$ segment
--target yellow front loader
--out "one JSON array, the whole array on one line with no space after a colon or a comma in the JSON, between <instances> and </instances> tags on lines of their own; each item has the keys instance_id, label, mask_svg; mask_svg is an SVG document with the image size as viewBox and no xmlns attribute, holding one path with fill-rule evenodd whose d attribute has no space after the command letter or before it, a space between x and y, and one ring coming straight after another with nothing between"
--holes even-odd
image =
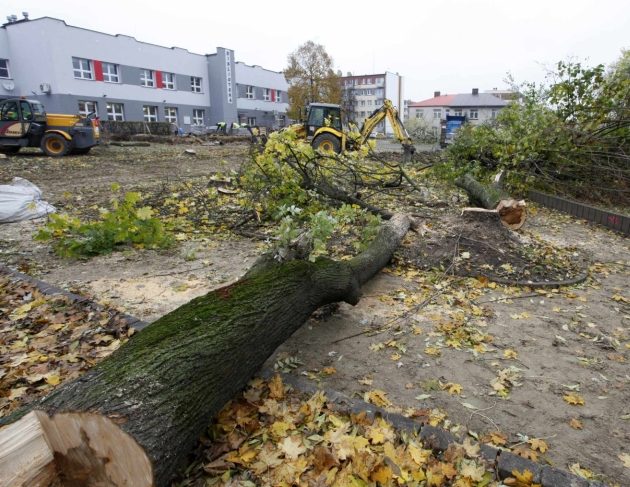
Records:
<instances>
[{"instance_id":1,"label":"yellow front loader","mask_svg":"<svg viewBox=\"0 0 630 487\"><path fill-rule=\"evenodd\" d=\"M78 115L56 114L48 114L44 111L44 107L37 101L20 98L0 101L0 153L15 154L23 147L39 147L46 155L56 157L63 156L70 153L75 154L86 154L91 148L99 143L100 135L98 121L94 116L82 117Z\"/></svg>"}]
</instances>

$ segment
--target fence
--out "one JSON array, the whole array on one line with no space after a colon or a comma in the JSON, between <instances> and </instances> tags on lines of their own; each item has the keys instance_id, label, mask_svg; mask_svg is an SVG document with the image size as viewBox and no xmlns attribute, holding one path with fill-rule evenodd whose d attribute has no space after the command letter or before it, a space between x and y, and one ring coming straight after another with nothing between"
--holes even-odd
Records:
<instances>
[{"instance_id":1,"label":"fence","mask_svg":"<svg viewBox=\"0 0 630 487\"><path fill-rule=\"evenodd\" d=\"M606 210L597 208L581 203L532 190L529 193L529 199L549 208L552 208L609 228L619 232L627 236L630 235L630 216L620 214Z\"/></svg>"}]
</instances>

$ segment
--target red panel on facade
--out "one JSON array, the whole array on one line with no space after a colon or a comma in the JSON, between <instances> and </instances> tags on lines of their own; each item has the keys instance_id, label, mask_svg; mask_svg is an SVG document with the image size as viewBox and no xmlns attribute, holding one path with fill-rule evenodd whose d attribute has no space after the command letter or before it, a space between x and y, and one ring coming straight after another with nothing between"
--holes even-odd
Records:
<instances>
[{"instance_id":1,"label":"red panel on facade","mask_svg":"<svg viewBox=\"0 0 630 487\"><path fill-rule=\"evenodd\" d=\"M156 71L156 87L159 88L163 88L163 83L162 72L160 71Z\"/></svg>"},{"instance_id":2,"label":"red panel on facade","mask_svg":"<svg viewBox=\"0 0 630 487\"><path fill-rule=\"evenodd\" d=\"M95 80L99 81L103 81L103 73L102 62L97 60L93 60L94 72L95 76Z\"/></svg>"},{"instance_id":3,"label":"red panel on facade","mask_svg":"<svg viewBox=\"0 0 630 487\"><path fill-rule=\"evenodd\" d=\"M276 91L277 90L273 89L269 91L271 91L271 101L274 102L276 101Z\"/></svg>"}]
</instances>

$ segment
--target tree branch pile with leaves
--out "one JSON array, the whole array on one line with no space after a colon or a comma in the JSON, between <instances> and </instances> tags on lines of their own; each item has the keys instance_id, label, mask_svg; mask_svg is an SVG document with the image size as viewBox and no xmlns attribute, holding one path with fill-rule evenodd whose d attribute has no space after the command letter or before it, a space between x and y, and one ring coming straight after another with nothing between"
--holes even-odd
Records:
<instances>
[{"instance_id":1,"label":"tree branch pile with leaves","mask_svg":"<svg viewBox=\"0 0 630 487\"><path fill-rule=\"evenodd\" d=\"M613 205L627 205L630 201L630 87L630 51L624 51L618 61L607 70L603 65L589 67L577 62L559 62L543 84L528 83L516 88L524 95L521 103L514 103L502 110L494 123L477 126L467 125L460 130L448 153L457 173L472 171L483 179L503 168L509 172L505 182L512 193L521 194L528 188L538 188L559 194L599 201Z\"/></svg>"}]
</instances>

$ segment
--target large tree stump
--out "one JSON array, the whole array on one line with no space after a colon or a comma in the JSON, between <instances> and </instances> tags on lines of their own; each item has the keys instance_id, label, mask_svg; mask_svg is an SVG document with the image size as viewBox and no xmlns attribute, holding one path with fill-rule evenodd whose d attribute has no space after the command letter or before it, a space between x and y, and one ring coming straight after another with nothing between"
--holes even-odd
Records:
<instances>
[{"instance_id":1,"label":"large tree stump","mask_svg":"<svg viewBox=\"0 0 630 487\"><path fill-rule=\"evenodd\" d=\"M359 288L385 266L409 228L410 222L406 216L397 215L384 224L368 249L351 260L342 262L322 258L312 262L300 260L257 266L237 282L197 298L161 318L133 337L129 342L78 379L62 386L42 400L8 418L12 423L0 430L0 486L28 486L49 485L52 480L63 486L166 486L180 467L211 419L247 382L269 356L320 306L341 300L355 305L359 299Z\"/></svg>"},{"instance_id":2,"label":"large tree stump","mask_svg":"<svg viewBox=\"0 0 630 487\"><path fill-rule=\"evenodd\" d=\"M481 208L464 208L463 213L468 216L472 216L478 213L495 214L502 224L513 230L521 228L525 221L526 217L526 206L524 201L511 198L502 188L499 179L492 185L484 185L478 181L469 174L466 174L455 181L456 185L466 191L472 204L476 204L481 206Z\"/></svg>"}]
</instances>

